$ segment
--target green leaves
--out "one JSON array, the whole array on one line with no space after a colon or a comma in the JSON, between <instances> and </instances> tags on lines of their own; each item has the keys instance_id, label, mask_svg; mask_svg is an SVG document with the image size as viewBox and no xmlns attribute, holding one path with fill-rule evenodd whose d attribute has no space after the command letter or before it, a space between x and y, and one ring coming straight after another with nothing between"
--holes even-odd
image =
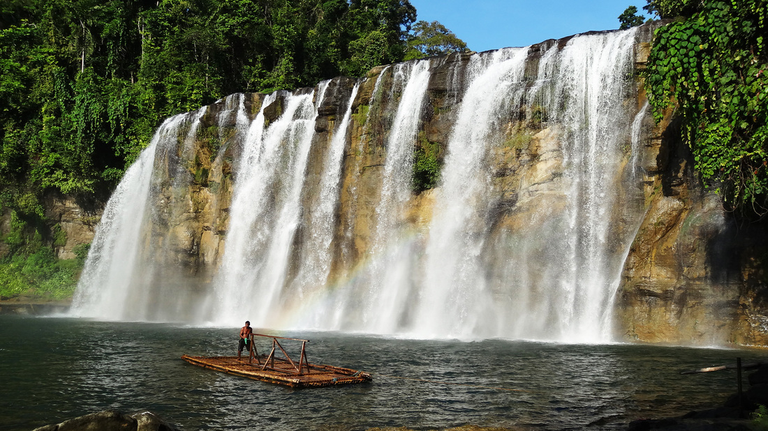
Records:
<instances>
[{"instance_id":1,"label":"green leaves","mask_svg":"<svg viewBox=\"0 0 768 431\"><path fill-rule=\"evenodd\" d=\"M346 75L361 76L369 70L372 66L402 61L406 51L406 42L410 28L416 17L416 10L408 0L350 0L348 10L342 22L345 27L340 36L342 43L348 46L348 60L341 60L341 72Z\"/></svg>"},{"instance_id":2,"label":"green leaves","mask_svg":"<svg viewBox=\"0 0 768 431\"><path fill-rule=\"evenodd\" d=\"M642 25L646 21L643 17L637 14L638 10L636 6L629 6L618 18L620 22L620 26L619 29L627 29L636 26Z\"/></svg>"},{"instance_id":3,"label":"green leaves","mask_svg":"<svg viewBox=\"0 0 768 431\"><path fill-rule=\"evenodd\" d=\"M420 58L444 55L457 52L466 52L467 48L466 43L457 37L443 25L436 21L431 22L419 21L414 25L412 30L413 34L410 36L407 44L408 48L405 59L408 60Z\"/></svg>"},{"instance_id":4,"label":"green leaves","mask_svg":"<svg viewBox=\"0 0 768 431\"><path fill-rule=\"evenodd\" d=\"M746 0L738 2L720 0L707 2L684 19L673 22L657 31L645 75L648 97L657 120L661 118L664 110L673 104L682 120L683 138L693 151L697 169L705 183L718 189L727 205L746 214L763 214L768 212L768 173L766 169L768 158L768 146L766 126L768 111L765 94L768 83L761 71L767 68L763 35L766 31L764 18L768 9L767 0ZM656 6L673 3L655 1Z\"/></svg>"},{"instance_id":5,"label":"green leaves","mask_svg":"<svg viewBox=\"0 0 768 431\"><path fill-rule=\"evenodd\" d=\"M657 15L661 18L674 18L680 16L689 16L696 12L699 8L700 0L648 0L648 4L643 8L647 11Z\"/></svg>"}]
</instances>

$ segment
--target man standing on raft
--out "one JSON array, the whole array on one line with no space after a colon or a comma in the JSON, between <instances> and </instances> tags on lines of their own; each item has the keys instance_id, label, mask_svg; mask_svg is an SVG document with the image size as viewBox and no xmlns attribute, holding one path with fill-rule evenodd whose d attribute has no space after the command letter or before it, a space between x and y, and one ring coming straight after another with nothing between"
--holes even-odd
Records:
<instances>
[{"instance_id":1,"label":"man standing on raft","mask_svg":"<svg viewBox=\"0 0 768 431\"><path fill-rule=\"evenodd\" d=\"M241 328L239 336L238 356L238 360L240 360L242 352L244 348L250 353L250 342L251 336L253 332L249 321L245 321L245 326Z\"/></svg>"}]
</instances>

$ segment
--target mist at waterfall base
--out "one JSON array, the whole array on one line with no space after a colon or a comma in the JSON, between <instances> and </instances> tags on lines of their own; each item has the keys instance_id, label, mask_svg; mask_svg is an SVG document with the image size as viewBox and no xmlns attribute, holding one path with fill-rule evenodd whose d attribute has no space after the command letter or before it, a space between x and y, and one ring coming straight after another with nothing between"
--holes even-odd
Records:
<instances>
[{"instance_id":1,"label":"mist at waterfall base","mask_svg":"<svg viewBox=\"0 0 768 431\"><path fill-rule=\"evenodd\" d=\"M573 37L563 46L554 42L541 56L533 79L525 73L529 48L516 48L472 55L462 69L452 70L447 95L457 99L440 182L433 192L435 210L428 224L417 229L402 222L412 191L413 149L418 136L431 72L444 59L430 59L388 66L378 75L368 106L379 106L386 128L386 156L368 249L355 265L332 274L340 256L351 255L339 218L354 226L356 215L338 212L344 163L357 163L349 144L351 124L370 129L371 118L350 120L360 79L339 114L317 184L307 184L309 156L318 136L314 122L331 86L327 80L311 91L279 92L268 95L251 121L240 94L227 98L219 117L236 117L236 129L222 145L216 160L232 145L242 148L237 164L225 244L217 273L204 293L187 291L154 261L170 249L154 240L152 223L160 217L158 172L189 151L205 109L168 119L117 188L100 222L73 305L73 315L105 320L190 322L203 325L235 326L250 318L254 325L271 329L337 331L423 339L476 339L495 338L600 343L612 341L612 309L624 259L643 210L642 202L621 200L640 190L634 168L638 118L649 114L623 99L635 90L633 52L635 29ZM488 219L509 205L488 167L489 154L503 147L505 119L536 108L547 114L547 137L541 139L541 160L551 161L547 172L532 172L518 188L513 211L526 225L516 231ZM278 102L283 114L272 122L265 121L264 112ZM182 168L173 174L174 182L192 176ZM354 185L346 192L356 199Z\"/></svg>"},{"instance_id":2,"label":"mist at waterfall base","mask_svg":"<svg viewBox=\"0 0 768 431\"><path fill-rule=\"evenodd\" d=\"M67 318L40 318L0 315L0 430L22 431L110 408L128 413L149 410L185 430L225 429L306 430L360 430L376 427L408 427L414 429L441 429L468 424L519 429L625 429L632 419L678 416L692 410L718 406L736 391L735 370L684 376L680 371L715 365L734 364L738 355L747 363L762 359L759 351L677 348L643 345L573 345L497 340L466 342L438 340L406 340L337 333L299 333L312 341L308 345L309 361L347 366L373 373L372 383L313 389L292 389L195 367L179 359L184 352L206 355L233 354L237 344L237 329L204 328L155 323L108 322ZM298 353L297 347L285 342L290 354Z\"/></svg>"}]
</instances>

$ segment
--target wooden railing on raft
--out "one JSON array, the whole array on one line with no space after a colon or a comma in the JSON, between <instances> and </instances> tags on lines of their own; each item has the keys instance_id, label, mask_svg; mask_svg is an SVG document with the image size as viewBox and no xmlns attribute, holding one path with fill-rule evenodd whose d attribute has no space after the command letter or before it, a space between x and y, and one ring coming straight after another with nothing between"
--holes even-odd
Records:
<instances>
[{"instance_id":1,"label":"wooden railing on raft","mask_svg":"<svg viewBox=\"0 0 768 431\"><path fill-rule=\"evenodd\" d=\"M306 344L310 340L275 336L255 333L251 335L249 345L249 364L255 359L258 365L262 365L261 369L262 370L270 369L276 371L274 363L277 349L278 347L286 359L296 371L298 375L303 375L304 371L310 375L310 369L306 353ZM254 341L255 337L262 337L272 339L272 347L271 351L265 360L263 366L259 357ZM299 357L298 366L285 350L278 340L283 340L298 341L302 341L300 359Z\"/></svg>"}]
</instances>

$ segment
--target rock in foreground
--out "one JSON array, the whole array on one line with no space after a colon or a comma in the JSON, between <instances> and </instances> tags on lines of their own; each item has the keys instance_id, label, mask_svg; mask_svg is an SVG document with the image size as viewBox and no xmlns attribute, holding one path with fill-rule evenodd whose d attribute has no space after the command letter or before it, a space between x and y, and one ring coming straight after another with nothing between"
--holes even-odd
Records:
<instances>
[{"instance_id":1,"label":"rock in foreground","mask_svg":"<svg viewBox=\"0 0 768 431\"><path fill-rule=\"evenodd\" d=\"M176 431L179 429L166 422L154 413L147 411L127 415L114 410L108 410L91 414L68 420L58 424L44 426L36 429L33 431L149 431Z\"/></svg>"}]
</instances>

